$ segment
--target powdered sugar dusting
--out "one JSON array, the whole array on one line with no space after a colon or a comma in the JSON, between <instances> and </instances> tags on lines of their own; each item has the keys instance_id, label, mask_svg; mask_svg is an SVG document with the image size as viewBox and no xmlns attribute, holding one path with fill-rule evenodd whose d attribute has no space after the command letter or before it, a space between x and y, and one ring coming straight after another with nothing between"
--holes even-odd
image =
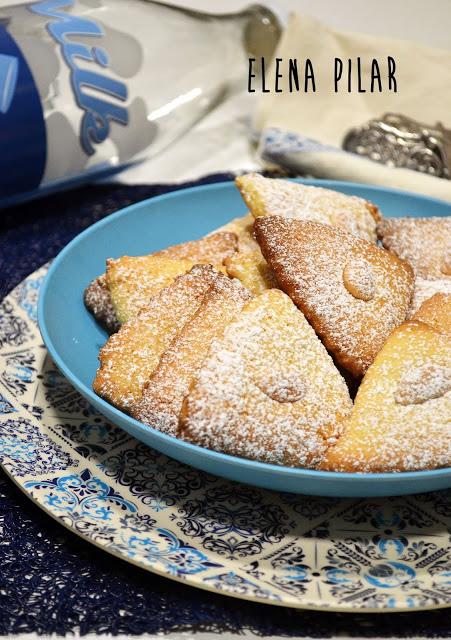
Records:
<instances>
[{"instance_id":1,"label":"powdered sugar dusting","mask_svg":"<svg viewBox=\"0 0 451 640\"><path fill-rule=\"evenodd\" d=\"M207 264L221 264L228 257L234 254L238 248L238 241L237 234L230 231L217 231L199 239L168 247L151 255L177 259L185 259L193 262Z\"/></svg>"},{"instance_id":2,"label":"powdered sugar dusting","mask_svg":"<svg viewBox=\"0 0 451 640\"><path fill-rule=\"evenodd\" d=\"M120 325L118 321L107 284L105 274L103 274L91 282L86 289L84 293L84 301L87 308L94 316L99 323L111 334L118 330Z\"/></svg>"},{"instance_id":3,"label":"powdered sugar dusting","mask_svg":"<svg viewBox=\"0 0 451 640\"><path fill-rule=\"evenodd\" d=\"M376 293L376 285L371 264L367 261L355 258L352 258L347 261L343 270L343 282L348 292L356 298L366 301L372 300Z\"/></svg>"},{"instance_id":4,"label":"powdered sugar dusting","mask_svg":"<svg viewBox=\"0 0 451 640\"><path fill-rule=\"evenodd\" d=\"M238 250L238 239L237 234L230 231L216 231L200 239L169 247L155 253L140 257L144 259L151 257L168 258L175 260L187 260L191 263L214 264L220 265L227 258L233 255ZM117 331L120 326L105 274L103 274L89 284L85 291L84 300L87 308L102 325L111 333ZM122 320L124 322L130 314L126 313L127 317ZM157 286L153 294L158 290ZM144 299L144 305L148 301ZM169 284L169 281L164 283Z\"/></svg>"},{"instance_id":5,"label":"powdered sugar dusting","mask_svg":"<svg viewBox=\"0 0 451 640\"><path fill-rule=\"evenodd\" d=\"M376 223L381 217L376 206L356 196L349 196L336 191L304 185L280 179L270 179L254 173L238 177L236 183L247 205L255 217L262 216L274 215L305 220L311 220L339 227L349 232L371 241L376 241Z\"/></svg>"},{"instance_id":6,"label":"powdered sugar dusting","mask_svg":"<svg viewBox=\"0 0 451 640\"><path fill-rule=\"evenodd\" d=\"M441 272L442 274L447 276L451 276L451 248L448 248L445 253L442 260L440 267L441 267Z\"/></svg>"},{"instance_id":7,"label":"powdered sugar dusting","mask_svg":"<svg viewBox=\"0 0 451 640\"><path fill-rule=\"evenodd\" d=\"M162 289L170 284L178 276L189 271L194 266L191 261L184 259L174 259L158 256L142 256L134 257L124 256L117 259L111 259L107 261L106 279L115 311L119 322L123 323L135 316L139 311L149 303L150 299Z\"/></svg>"},{"instance_id":8,"label":"powdered sugar dusting","mask_svg":"<svg viewBox=\"0 0 451 640\"><path fill-rule=\"evenodd\" d=\"M341 421L350 411L352 405L346 385L326 351L303 316L284 293L278 290L268 290L250 302L225 331L223 337L213 340L208 354L185 400L181 418L181 433L194 443L231 454L278 464L294 466L315 466L339 433Z\"/></svg>"},{"instance_id":9,"label":"powdered sugar dusting","mask_svg":"<svg viewBox=\"0 0 451 640\"><path fill-rule=\"evenodd\" d=\"M430 280L443 277L446 273L443 268L451 251L451 217L443 217L413 218L406 217L402 218L386 218L378 224L378 232L384 247L411 264L417 277Z\"/></svg>"},{"instance_id":10,"label":"powdered sugar dusting","mask_svg":"<svg viewBox=\"0 0 451 640\"><path fill-rule=\"evenodd\" d=\"M415 281L414 293L411 306L409 312L409 317L412 317L424 302L433 296L438 293L451 294L451 278L424 279L418 276Z\"/></svg>"},{"instance_id":11,"label":"powdered sugar dusting","mask_svg":"<svg viewBox=\"0 0 451 640\"><path fill-rule=\"evenodd\" d=\"M424 403L428 400L441 397L451 389L451 368L447 368L433 363L427 363L413 370L406 370L399 382L394 397L396 402L401 405L418 404Z\"/></svg>"},{"instance_id":12,"label":"powdered sugar dusting","mask_svg":"<svg viewBox=\"0 0 451 640\"><path fill-rule=\"evenodd\" d=\"M390 337L368 371L356 396L354 410L338 443L328 453L323 467L331 470L372 472L417 470L451 466L451 392L448 383L451 372L451 346L448 339L423 323L410 321L398 328Z\"/></svg>"},{"instance_id":13,"label":"powdered sugar dusting","mask_svg":"<svg viewBox=\"0 0 451 640\"><path fill-rule=\"evenodd\" d=\"M274 367L270 370L263 369L258 372L260 375L255 376L255 383L258 388L271 399L281 403L288 402L297 402L305 396L307 391L307 383L304 375L301 375L297 369L288 363L278 363L278 367L274 362Z\"/></svg>"},{"instance_id":14,"label":"powdered sugar dusting","mask_svg":"<svg viewBox=\"0 0 451 640\"><path fill-rule=\"evenodd\" d=\"M255 225L255 232L265 257L275 274L280 286L305 314L328 349L336 358L339 363L355 375L363 375L393 329L402 323L408 310L413 288L413 274L410 266L375 245L341 230L314 222L282 218L277 216L257 218ZM361 265L365 263L371 272L375 290L374 296L368 300L358 299L348 291L343 282L343 269L354 262Z\"/></svg>"},{"instance_id":15,"label":"powdered sugar dusting","mask_svg":"<svg viewBox=\"0 0 451 640\"><path fill-rule=\"evenodd\" d=\"M425 301L411 319L426 323L440 333L451 335L451 294L437 293Z\"/></svg>"},{"instance_id":16,"label":"powdered sugar dusting","mask_svg":"<svg viewBox=\"0 0 451 640\"><path fill-rule=\"evenodd\" d=\"M218 274L218 278L213 283L193 317L187 322L162 355L154 372L144 387L142 397L131 409L132 415L143 422L172 435L177 435L178 421L183 399L208 350L211 341L224 330L251 296L238 280L232 280L222 274Z\"/></svg>"},{"instance_id":17,"label":"powdered sugar dusting","mask_svg":"<svg viewBox=\"0 0 451 640\"><path fill-rule=\"evenodd\" d=\"M109 339L99 353L100 366L93 384L94 391L116 406L127 411L132 404L138 401L142 394L142 386L147 382L157 365L161 354L184 325L196 312L204 296L219 274L209 265L197 265L188 273L180 276L169 286L150 299L148 306L135 317L123 325L120 330Z\"/></svg>"}]
</instances>

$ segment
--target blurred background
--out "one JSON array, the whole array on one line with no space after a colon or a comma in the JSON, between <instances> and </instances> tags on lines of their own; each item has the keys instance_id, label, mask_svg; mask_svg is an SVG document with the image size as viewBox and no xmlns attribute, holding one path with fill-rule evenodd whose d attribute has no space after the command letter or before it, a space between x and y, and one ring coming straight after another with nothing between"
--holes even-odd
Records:
<instances>
[{"instance_id":1,"label":"blurred background","mask_svg":"<svg viewBox=\"0 0 451 640\"><path fill-rule=\"evenodd\" d=\"M108 179L128 184L163 182L178 182L196 179L210 173L244 171L261 168L262 164L250 135L251 119L260 98L259 94L248 94L246 90L246 78L241 77L239 82L190 126L184 134L161 151L138 164ZM367 0L270 0L266 5L280 17L282 24L286 24L289 14L295 11L301 15L309 15L319 20L326 26L345 32L353 32L413 41L419 45L433 46L451 51L451 0ZM243 0L175 0L169 4L181 7L220 14L242 10L252 4ZM58 133L52 150L61 167L65 160L62 156L62 136ZM129 138L131 126L120 133L122 145L132 145ZM85 0L84 5L96 12L101 3L96 0ZM152 90L154 94L162 90L162 83L157 78L153 83ZM154 22L149 18L149 42L153 35ZM127 12L124 7L124 24L123 31L127 33ZM0 9L11 4L10 0L0 0ZM129 94L136 93L136 86L129 85ZM152 83L152 71L145 77ZM168 38L168 51L174 48ZM61 177L52 175L50 182ZM77 169L72 168L73 173L77 173Z\"/></svg>"}]
</instances>

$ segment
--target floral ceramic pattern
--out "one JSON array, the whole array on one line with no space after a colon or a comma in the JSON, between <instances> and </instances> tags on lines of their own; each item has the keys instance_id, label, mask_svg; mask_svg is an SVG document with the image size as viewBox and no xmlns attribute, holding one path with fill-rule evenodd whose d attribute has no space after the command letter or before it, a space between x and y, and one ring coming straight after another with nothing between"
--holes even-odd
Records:
<instances>
[{"instance_id":1,"label":"floral ceramic pattern","mask_svg":"<svg viewBox=\"0 0 451 640\"><path fill-rule=\"evenodd\" d=\"M12 300L7 298L0 305L0 348L7 346L13 347L21 345L28 341L31 335L30 327L25 319L18 314L13 304Z\"/></svg>"},{"instance_id":2,"label":"floral ceramic pattern","mask_svg":"<svg viewBox=\"0 0 451 640\"><path fill-rule=\"evenodd\" d=\"M214 482L214 479L203 473L169 458L157 451L149 448L144 444L130 438L130 443L129 447L121 449L103 461L103 469L107 476L111 477L118 483L129 488L132 494L138 497L145 505L149 505L154 511L161 511L174 506L179 499L189 496L192 491L200 489L210 483Z\"/></svg>"},{"instance_id":3,"label":"floral ceramic pattern","mask_svg":"<svg viewBox=\"0 0 451 640\"><path fill-rule=\"evenodd\" d=\"M271 500L271 494L239 484L227 482L207 489L203 495L185 501L177 511L177 516L173 519L185 534L199 541L203 548L216 553L231 560L259 554L265 548L280 542L295 527L295 523L287 512Z\"/></svg>"},{"instance_id":4,"label":"floral ceramic pattern","mask_svg":"<svg viewBox=\"0 0 451 640\"><path fill-rule=\"evenodd\" d=\"M343 610L400 610L451 606L451 491L389 499L344 500L280 494L225 481L185 466L145 446L105 420L69 385L46 354L36 324L36 300L45 270L40 270L24 282L0 305L0 461L5 469L35 502L85 539L143 568L211 590L243 598L291 606Z\"/></svg>"},{"instance_id":5,"label":"floral ceramic pattern","mask_svg":"<svg viewBox=\"0 0 451 640\"><path fill-rule=\"evenodd\" d=\"M79 462L71 456L69 451L65 450L57 443L33 424L31 420L20 417L16 419L0 420L0 461L11 474L15 477L35 476L45 473L54 472L77 466Z\"/></svg>"},{"instance_id":6,"label":"floral ceramic pattern","mask_svg":"<svg viewBox=\"0 0 451 640\"><path fill-rule=\"evenodd\" d=\"M16 287L12 295L17 302L20 308L24 310L32 322L37 323L37 305L40 287L43 281L45 274L42 273L36 277L32 275Z\"/></svg>"}]
</instances>

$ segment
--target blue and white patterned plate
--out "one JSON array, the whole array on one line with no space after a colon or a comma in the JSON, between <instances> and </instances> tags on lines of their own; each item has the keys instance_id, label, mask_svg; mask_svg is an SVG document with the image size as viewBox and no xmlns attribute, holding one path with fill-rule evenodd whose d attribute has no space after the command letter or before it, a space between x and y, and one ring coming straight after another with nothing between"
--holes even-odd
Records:
<instances>
[{"instance_id":1,"label":"blue and white patterned plate","mask_svg":"<svg viewBox=\"0 0 451 640\"><path fill-rule=\"evenodd\" d=\"M241 598L292 607L334 610L394 611L445 607L451 605L451 491L398 498L332 499L277 493L226 481L188 467L144 445L110 423L71 387L49 358L36 325L36 301L45 270L41 269L23 282L0 304L0 462L5 470L28 496L57 520L93 544L143 568L190 585Z\"/></svg>"}]
</instances>

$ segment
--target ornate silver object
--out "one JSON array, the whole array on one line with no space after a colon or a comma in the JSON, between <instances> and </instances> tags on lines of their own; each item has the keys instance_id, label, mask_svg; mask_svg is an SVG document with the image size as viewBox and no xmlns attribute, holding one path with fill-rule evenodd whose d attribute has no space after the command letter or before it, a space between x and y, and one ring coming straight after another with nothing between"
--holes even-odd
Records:
<instances>
[{"instance_id":1,"label":"ornate silver object","mask_svg":"<svg viewBox=\"0 0 451 640\"><path fill-rule=\"evenodd\" d=\"M400 114L386 113L379 119L373 119L360 127L353 128L346 135L343 141L343 149L367 157L372 160L389 166L406 168L438 177L451 179L451 130L447 129L439 122L432 126L421 123Z\"/></svg>"}]
</instances>

